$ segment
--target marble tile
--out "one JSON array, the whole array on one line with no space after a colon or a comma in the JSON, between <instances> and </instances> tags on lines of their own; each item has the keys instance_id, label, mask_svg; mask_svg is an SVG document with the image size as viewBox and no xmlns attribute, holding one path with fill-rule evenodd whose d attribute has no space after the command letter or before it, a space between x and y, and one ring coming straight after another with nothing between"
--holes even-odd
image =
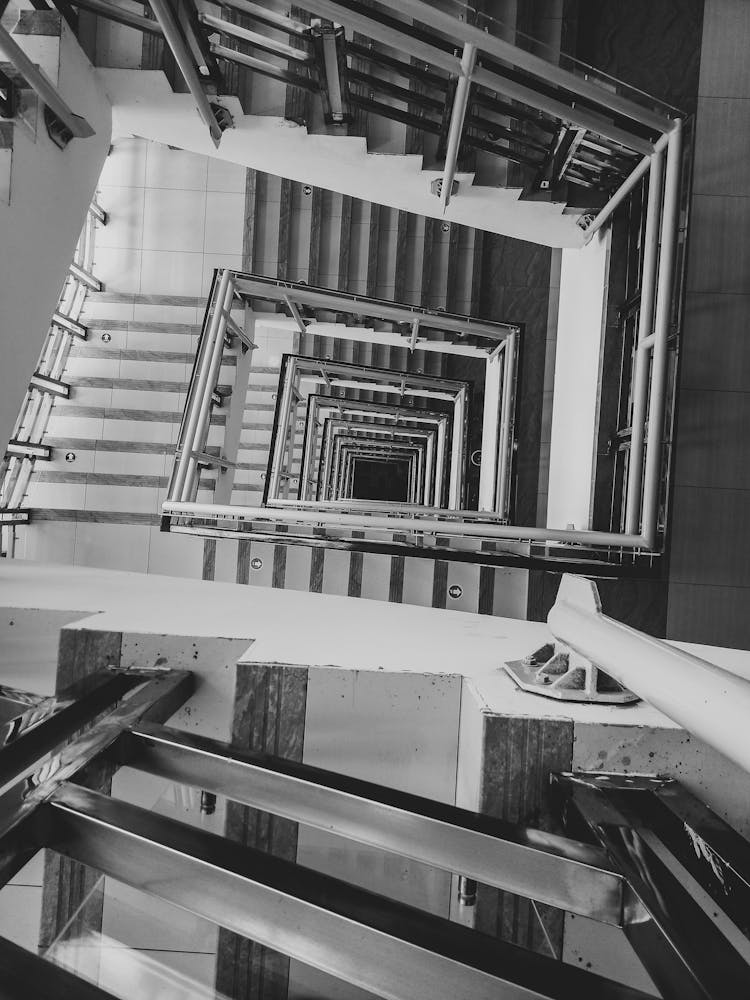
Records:
<instances>
[{"instance_id":1,"label":"marble tile","mask_svg":"<svg viewBox=\"0 0 750 1000\"><path fill-rule=\"evenodd\" d=\"M206 193L191 191L147 188L145 192L143 215L143 250L198 252L203 250L206 220Z\"/></svg>"},{"instance_id":2,"label":"marble tile","mask_svg":"<svg viewBox=\"0 0 750 1000\"><path fill-rule=\"evenodd\" d=\"M148 146L148 151L145 175L145 186L152 188L189 191L205 191L208 173L208 157L178 149L172 149L159 143L151 142Z\"/></svg>"},{"instance_id":3,"label":"marble tile","mask_svg":"<svg viewBox=\"0 0 750 1000\"><path fill-rule=\"evenodd\" d=\"M483 720L484 730L480 811L512 822L530 825L542 830L553 830L557 823L548 798L549 772L570 770L573 750L573 724L566 720L547 720L486 714ZM486 887L479 887L476 910L476 926L479 931L547 953L548 946L536 915L527 899ZM562 942L562 912L539 904L548 934L558 949Z\"/></svg>"}]
</instances>

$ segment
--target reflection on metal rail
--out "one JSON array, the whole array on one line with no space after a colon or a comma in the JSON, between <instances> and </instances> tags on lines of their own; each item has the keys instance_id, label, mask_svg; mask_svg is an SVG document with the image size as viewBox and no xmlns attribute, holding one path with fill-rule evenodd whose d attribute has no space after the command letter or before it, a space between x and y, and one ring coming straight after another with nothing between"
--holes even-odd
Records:
<instances>
[{"instance_id":1,"label":"reflection on metal rail","mask_svg":"<svg viewBox=\"0 0 750 1000\"><path fill-rule=\"evenodd\" d=\"M645 1000L646 994L578 967L513 945L253 848L102 794L91 785L121 766L226 797L232 801L452 872L479 883L477 893L494 886L622 929L667 1000L711 1000L748 994L750 864L747 844L710 811L669 780L578 774L557 776L553 788L564 799L569 832L599 841L594 845L477 814L353 778L164 727L163 723L193 692L192 677L183 671L109 673L90 682L99 700L67 703L24 732L25 754L37 754L22 795L0 821L0 887L41 849L48 849L372 993L393 1000L452 1000L458 997L522 1000ZM10 999L69 993L104 1000L106 992L92 985L76 990L74 976L0 939L0 965L17 962L25 976L5 975L1 992ZM13 740L0 749L0 773L21 778L29 772L19 759L8 766ZM126 699L70 744L64 741L123 693ZM2 691L25 707L40 700ZM58 752L44 762L55 737Z\"/></svg>"}]
</instances>

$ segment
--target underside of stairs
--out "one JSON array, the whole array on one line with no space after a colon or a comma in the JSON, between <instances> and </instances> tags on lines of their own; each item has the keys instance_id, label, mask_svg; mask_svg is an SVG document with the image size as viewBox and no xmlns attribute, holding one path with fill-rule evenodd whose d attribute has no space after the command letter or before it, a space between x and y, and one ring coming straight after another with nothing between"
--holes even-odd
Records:
<instances>
[{"instance_id":1,"label":"underside of stairs","mask_svg":"<svg viewBox=\"0 0 750 1000\"><path fill-rule=\"evenodd\" d=\"M637 154L605 136L573 126L486 88L475 87L464 125L455 176L458 192L444 208L435 185L442 182L454 85L450 75L422 63L356 30L342 33L312 11L275 2L261 5L238 0L215 4L200 0L193 12L194 30L185 32L188 41L195 36L205 51L197 60L210 99L226 108L234 121L214 150L173 56L161 37L141 27L155 22L149 10L126 23L112 23L95 0L81 7L77 20L79 36L100 71L115 108L115 124L121 134L135 134L202 153L215 154L262 171L366 200L386 202L397 209L555 246L582 246L581 224L602 205L639 159ZM575 46L575 12L559 0L544 0L519 6L498 1L480 5L473 15L477 25L490 25L492 33L539 54L554 65ZM344 8L404 37L404 45L429 43L433 51L452 51L451 42L429 25L395 17L386 5L351 2ZM332 83L325 69L319 38L335 34L340 78L334 82L345 110L332 115Z\"/></svg>"}]
</instances>

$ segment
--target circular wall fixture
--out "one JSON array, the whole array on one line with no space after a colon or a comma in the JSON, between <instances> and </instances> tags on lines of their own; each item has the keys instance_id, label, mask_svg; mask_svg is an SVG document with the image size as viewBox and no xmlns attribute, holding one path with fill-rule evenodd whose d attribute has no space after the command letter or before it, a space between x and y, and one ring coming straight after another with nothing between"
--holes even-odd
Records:
<instances>
[{"instance_id":1,"label":"circular wall fixture","mask_svg":"<svg viewBox=\"0 0 750 1000\"><path fill-rule=\"evenodd\" d=\"M481 464L481 449L477 449L471 453L470 459L472 466L479 467Z\"/></svg>"},{"instance_id":2,"label":"circular wall fixture","mask_svg":"<svg viewBox=\"0 0 750 1000\"><path fill-rule=\"evenodd\" d=\"M448 595L453 599L458 599L463 595L463 590L461 586L457 585L451 585L448 590Z\"/></svg>"},{"instance_id":3,"label":"circular wall fixture","mask_svg":"<svg viewBox=\"0 0 750 1000\"><path fill-rule=\"evenodd\" d=\"M109 332L105 332L101 334L101 340L106 343L112 342L111 341L111 335Z\"/></svg>"},{"instance_id":4,"label":"circular wall fixture","mask_svg":"<svg viewBox=\"0 0 750 1000\"><path fill-rule=\"evenodd\" d=\"M303 190L304 195L308 197L312 195L313 191L313 189L311 185L304 185Z\"/></svg>"},{"instance_id":5,"label":"circular wall fixture","mask_svg":"<svg viewBox=\"0 0 750 1000\"><path fill-rule=\"evenodd\" d=\"M75 461L76 459L76 455L73 451L66 453L65 458L66 462L70 463Z\"/></svg>"},{"instance_id":6,"label":"circular wall fixture","mask_svg":"<svg viewBox=\"0 0 750 1000\"><path fill-rule=\"evenodd\" d=\"M450 231L450 223L448 222L443 222L441 226L442 232L447 233Z\"/></svg>"},{"instance_id":7,"label":"circular wall fixture","mask_svg":"<svg viewBox=\"0 0 750 1000\"><path fill-rule=\"evenodd\" d=\"M250 568L254 570L260 570L263 565L263 560L259 557L253 557L250 562Z\"/></svg>"}]
</instances>

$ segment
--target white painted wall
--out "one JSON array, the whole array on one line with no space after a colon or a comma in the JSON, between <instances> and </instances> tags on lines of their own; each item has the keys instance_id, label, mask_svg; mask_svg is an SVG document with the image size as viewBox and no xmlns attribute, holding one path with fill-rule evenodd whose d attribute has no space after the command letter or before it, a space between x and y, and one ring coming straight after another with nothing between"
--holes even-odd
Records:
<instances>
[{"instance_id":1,"label":"white painted wall","mask_svg":"<svg viewBox=\"0 0 750 1000\"><path fill-rule=\"evenodd\" d=\"M564 528L572 524L578 530L590 528L592 484L596 443L598 386L609 253L609 236L596 235L588 246L579 250L567 249L562 251L550 456L547 527Z\"/></svg>"},{"instance_id":2,"label":"white painted wall","mask_svg":"<svg viewBox=\"0 0 750 1000\"><path fill-rule=\"evenodd\" d=\"M59 73L48 62L45 68L70 108L87 119L97 133L91 138L73 140L63 152L50 141L41 120L35 138L21 125L15 129L9 204L0 203L0 406L0 454L4 453L27 387L34 370L54 311L111 139L111 108L94 70L64 21L59 42ZM49 52L58 41L47 36L15 36L36 62L41 60L33 50L43 40Z\"/></svg>"}]
</instances>

